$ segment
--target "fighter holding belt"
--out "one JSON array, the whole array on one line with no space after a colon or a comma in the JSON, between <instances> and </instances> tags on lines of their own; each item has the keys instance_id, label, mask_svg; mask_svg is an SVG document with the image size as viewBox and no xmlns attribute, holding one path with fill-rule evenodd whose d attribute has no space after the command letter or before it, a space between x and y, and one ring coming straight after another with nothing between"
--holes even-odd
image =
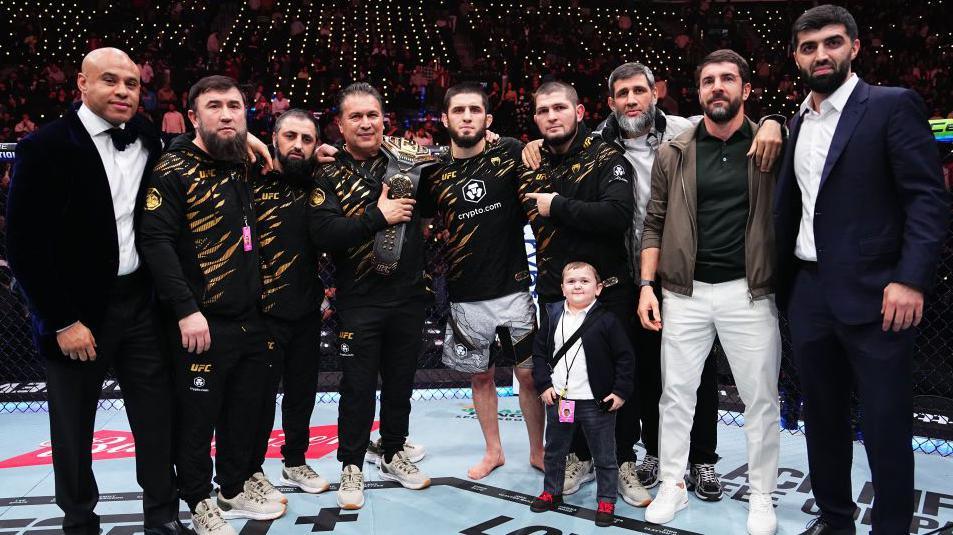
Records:
<instances>
[{"instance_id":1,"label":"fighter holding belt","mask_svg":"<svg viewBox=\"0 0 953 535\"><path fill-rule=\"evenodd\" d=\"M411 394L428 297L424 284L424 245L420 215L414 208L422 174L429 173L436 161L427 150L407 140L383 136L383 105L381 95L368 83L354 83L339 94L340 129L345 141L344 149L335 155L335 161L318 167L316 184L309 201L319 212L311 231L320 249L330 251L336 268L337 310L342 324L339 334L343 376L340 388L338 457L343 469L337 499L342 509L362 508L364 480L361 470L373 422L378 375L382 379L380 421L382 457L378 465L382 478L397 481L406 488L423 489L431 482L408 457L403 448L407 436Z\"/></svg>"}]
</instances>

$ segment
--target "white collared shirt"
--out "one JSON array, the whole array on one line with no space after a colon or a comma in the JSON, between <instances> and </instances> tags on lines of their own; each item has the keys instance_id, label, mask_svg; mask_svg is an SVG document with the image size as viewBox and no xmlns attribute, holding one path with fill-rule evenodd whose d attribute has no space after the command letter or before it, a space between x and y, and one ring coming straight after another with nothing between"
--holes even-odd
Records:
<instances>
[{"instance_id":1,"label":"white collared shirt","mask_svg":"<svg viewBox=\"0 0 953 535\"><path fill-rule=\"evenodd\" d=\"M560 359L554 368L551 377L553 387L557 395L566 390L565 398L576 400L590 400L594 398L588 379L585 353L581 336ZM570 311L568 304L564 304L564 310L555 329L554 352L559 351L565 341L570 338L582 324L595 303L594 302L580 312L574 313ZM567 382L567 368L568 370L568 385Z\"/></svg>"},{"instance_id":2,"label":"white collared shirt","mask_svg":"<svg viewBox=\"0 0 953 535\"><path fill-rule=\"evenodd\" d=\"M89 134L101 158L110 187L117 230L119 257L118 276L126 275L135 272L140 262L135 245L134 214L137 195L148 158L148 152L141 140L137 140L122 151L116 149L108 132L114 126L82 104L78 111L78 116ZM126 128L123 123L119 128Z\"/></svg>"},{"instance_id":3,"label":"white collared shirt","mask_svg":"<svg viewBox=\"0 0 953 535\"><path fill-rule=\"evenodd\" d=\"M800 107L801 124L794 155L794 169L802 200L802 215L795 247L795 255L802 260L817 261L817 255L814 232L814 222L815 208L825 164L833 137L843 110L860 78L854 73L836 90L821 102L818 113L811 106L813 92L809 94Z\"/></svg>"}]
</instances>

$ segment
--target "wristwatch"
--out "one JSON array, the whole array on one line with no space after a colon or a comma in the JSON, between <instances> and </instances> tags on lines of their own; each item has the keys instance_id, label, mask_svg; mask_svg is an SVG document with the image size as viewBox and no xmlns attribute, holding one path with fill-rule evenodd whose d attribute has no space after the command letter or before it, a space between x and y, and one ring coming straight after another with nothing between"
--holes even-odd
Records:
<instances>
[{"instance_id":1,"label":"wristwatch","mask_svg":"<svg viewBox=\"0 0 953 535\"><path fill-rule=\"evenodd\" d=\"M655 281L654 280L644 279L640 279L639 282L639 287L650 286L654 287L655 283Z\"/></svg>"}]
</instances>

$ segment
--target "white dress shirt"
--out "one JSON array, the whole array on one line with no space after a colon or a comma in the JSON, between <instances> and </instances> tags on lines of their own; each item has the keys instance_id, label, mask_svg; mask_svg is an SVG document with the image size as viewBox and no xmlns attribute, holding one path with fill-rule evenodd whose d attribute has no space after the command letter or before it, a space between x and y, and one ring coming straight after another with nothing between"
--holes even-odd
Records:
<instances>
[{"instance_id":1,"label":"white dress shirt","mask_svg":"<svg viewBox=\"0 0 953 535\"><path fill-rule=\"evenodd\" d=\"M118 276L126 275L134 272L139 266L139 258L135 247L134 215L136 198L148 158L148 152L140 139L129 145L122 151L116 150L108 131L115 126L93 112L83 104L78 111L78 116L91 137L101 158L110 187L117 230L119 257ZM119 128L126 128L123 123Z\"/></svg>"},{"instance_id":2,"label":"white dress shirt","mask_svg":"<svg viewBox=\"0 0 953 535\"><path fill-rule=\"evenodd\" d=\"M585 352L581 336L560 359L554 368L551 376L553 388L558 396L565 389L567 399L580 400L589 400L594 399L588 378ZM574 313L570 311L568 304L564 304L564 310L555 329L554 352L558 351L581 325L594 305L595 301L582 311Z\"/></svg>"},{"instance_id":3,"label":"white dress shirt","mask_svg":"<svg viewBox=\"0 0 953 535\"><path fill-rule=\"evenodd\" d=\"M857 74L851 74L850 78L820 103L819 111L814 111L811 105L813 92L809 94L800 107L801 124L794 155L794 169L802 200L802 214L795 249L795 255L802 260L817 261L817 255L814 232L814 224L815 207L824 168L831 143L840 118L847 101L859 81Z\"/></svg>"}]
</instances>

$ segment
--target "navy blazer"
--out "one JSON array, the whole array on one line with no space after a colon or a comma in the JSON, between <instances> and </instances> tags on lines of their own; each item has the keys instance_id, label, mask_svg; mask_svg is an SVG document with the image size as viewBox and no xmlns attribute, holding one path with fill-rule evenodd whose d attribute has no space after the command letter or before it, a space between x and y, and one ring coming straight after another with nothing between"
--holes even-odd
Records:
<instances>
[{"instance_id":1,"label":"navy blazer","mask_svg":"<svg viewBox=\"0 0 953 535\"><path fill-rule=\"evenodd\" d=\"M48 357L63 357L55 340L56 331L81 320L96 337L104 315L109 293L117 277L119 255L117 231L110 187L100 155L77 113L79 106L74 106L68 113L20 141L17 145L7 208L7 250L9 263L29 302L37 345L40 353ZM137 114L130 122L140 133L140 139L150 153L144 173L149 173L161 150L160 138L152 123ZM143 176L136 201L135 224L138 228L147 182Z\"/></svg>"},{"instance_id":2,"label":"navy blazer","mask_svg":"<svg viewBox=\"0 0 953 535\"><path fill-rule=\"evenodd\" d=\"M895 87L872 86L860 80L848 99L836 128L823 170L814 215L814 229L819 277L834 316L848 325L880 321L884 287L891 282L903 283L927 292L933 286L936 266L947 233L950 204L942 176L938 151L930 129L922 100L914 91ZM794 171L794 155L802 118L796 115L789 124L792 142L787 145L776 188L774 212L778 261L777 298L779 306L786 309L796 268L795 245L802 214L801 192Z\"/></svg>"},{"instance_id":3,"label":"navy blazer","mask_svg":"<svg viewBox=\"0 0 953 535\"><path fill-rule=\"evenodd\" d=\"M615 393L623 399L628 400L632 394L634 383L633 369L635 357L631 343L623 327L612 312L607 311L594 318L593 313L600 306L598 299L584 320L583 326L591 320L596 321L581 335L590 387L596 400L600 401L611 393ZM555 331L565 307L564 300L543 305L548 312L534 340L533 357L533 375L537 390L540 394L552 386L551 375L556 362L552 360L555 350Z\"/></svg>"}]
</instances>

